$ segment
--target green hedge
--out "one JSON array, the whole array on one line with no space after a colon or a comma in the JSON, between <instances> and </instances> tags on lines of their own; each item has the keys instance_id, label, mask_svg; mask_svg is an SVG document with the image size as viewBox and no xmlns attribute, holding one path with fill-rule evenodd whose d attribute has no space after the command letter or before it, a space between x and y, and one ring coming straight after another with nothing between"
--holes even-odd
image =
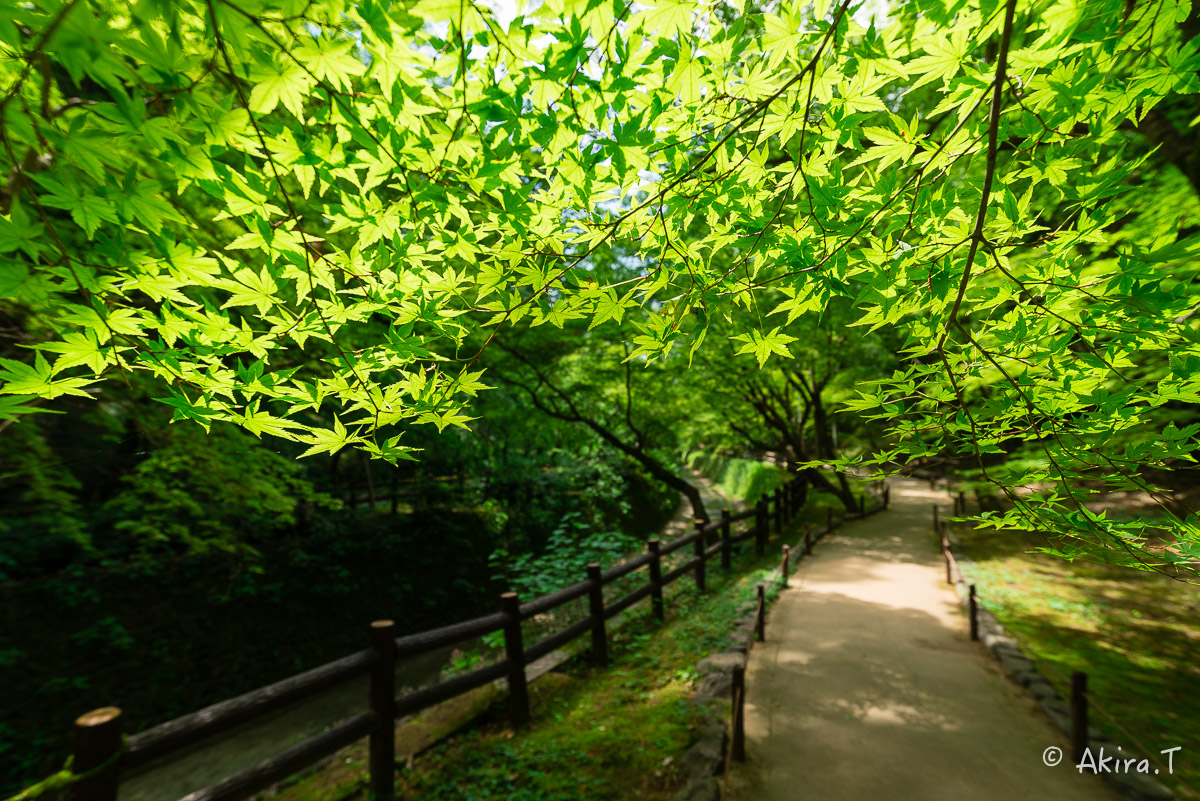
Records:
<instances>
[{"instance_id":1,"label":"green hedge","mask_svg":"<svg viewBox=\"0 0 1200 801\"><path fill-rule=\"evenodd\" d=\"M787 480L787 471L776 465L750 459L728 457L713 451L698 451L688 455L688 464L717 483L725 494L742 499L748 504L753 504L762 496L771 492Z\"/></svg>"}]
</instances>

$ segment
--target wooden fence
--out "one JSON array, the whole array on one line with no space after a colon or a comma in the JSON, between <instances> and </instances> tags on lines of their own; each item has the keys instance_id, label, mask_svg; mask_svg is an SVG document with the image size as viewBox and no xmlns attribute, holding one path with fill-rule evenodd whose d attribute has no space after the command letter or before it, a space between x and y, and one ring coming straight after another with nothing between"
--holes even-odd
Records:
<instances>
[{"instance_id":1,"label":"wooden fence","mask_svg":"<svg viewBox=\"0 0 1200 801\"><path fill-rule=\"evenodd\" d=\"M690 573L699 592L705 591L708 562L719 557L722 570L730 570L732 545L753 538L758 555L763 555L772 528L778 534L802 506L804 482L792 480L758 502L754 508L738 514L723 510L718 521L697 521L692 532L665 543L651 538L644 554L602 570L599 564L589 564L584 581L523 603L514 592L501 595L499 612L428 631L397 637L390 619L370 623L370 648L124 738L119 707L105 707L80 716L75 722L72 771L76 776L68 791L72 801L115 801L121 774L363 675L371 677L367 711L284 750L258 764L184 797L181 801L233 801L250 796L314 764L355 741L369 736L369 783L375 801L394 801L394 729L397 720L501 678L507 681L511 723L520 727L530 719L525 666L585 635L590 636L593 664L606 666L608 649L606 621L649 597L655 617L663 619L663 588ZM395 666L398 659L413 657L465 640L498 631L504 633L505 659L396 698ZM528 646L523 642L521 622L581 598L588 598L588 616ZM646 567L647 583L618 599L606 603L603 587ZM693 557L663 574L663 557L691 546ZM745 532L733 533L733 522L752 520ZM860 497L858 514L864 514L866 498Z\"/></svg>"}]
</instances>

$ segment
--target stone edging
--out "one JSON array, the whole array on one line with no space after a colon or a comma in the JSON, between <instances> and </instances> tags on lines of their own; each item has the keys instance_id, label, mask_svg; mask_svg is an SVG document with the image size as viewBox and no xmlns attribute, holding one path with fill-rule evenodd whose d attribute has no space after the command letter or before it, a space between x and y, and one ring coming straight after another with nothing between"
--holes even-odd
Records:
<instances>
[{"instance_id":1,"label":"stone edging","mask_svg":"<svg viewBox=\"0 0 1200 801\"><path fill-rule=\"evenodd\" d=\"M1036 669L1032 660L1022 650L1018 642L1007 631L992 612L984 608L977 597L977 615L979 639L998 660L1005 674L1016 683L1027 689L1053 724L1069 738L1072 733L1069 708L1052 684ZM1109 770L1101 774L1122 796L1130 801L1174 801L1175 795L1165 786L1146 774L1119 772ZM961 543L947 525L947 534L952 560L951 567L955 592L969 615L969 586L959 566L975 564L963 551ZM1099 755L1102 748L1106 754L1119 754L1122 759L1135 757L1133 751L1109 742L1099 730L1089 725L1088 747L1093 755Z\"/></svg>"},{"instance_id":2,"label":"stone edging","mask_svg":"<svg viewBox=\"0 0 1200 801\"><path fill-rule=\"evenodd\" d=\"M740 607L725 651L709 655L697 664L698 683L691 702L703 710L702 724L693 743L681 758L680 765L686 780L686 786L675 795L673 801L720 801L722 789L715 778L725 773L729 739L728 728L732 695L732 676L735 667L745 667L749 652L755 641L756 602L749 602ZM812 531L814 546L833 530L847 522L863 519L863 517L836 518L831 529L824 527ZM803 557L803 538L791 547L789 565L790 574ZM781 569L777 567L767 578L768 584L781 581ZM864 516L869 516L883 509L878 501Z\"/></svg>"}]
</instances>

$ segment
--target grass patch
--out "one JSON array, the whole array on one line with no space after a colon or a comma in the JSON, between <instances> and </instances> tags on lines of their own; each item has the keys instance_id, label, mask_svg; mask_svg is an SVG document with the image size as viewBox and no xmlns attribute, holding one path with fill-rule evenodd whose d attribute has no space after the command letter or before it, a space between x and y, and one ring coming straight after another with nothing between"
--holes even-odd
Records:
<instances>
[{"instance_id":1,"label":"grass patch","mask_svg":"<svg viewBox=\"0 0 1200 801\"><path fill-rule=\"evenodd\" d=\"M763 579L776 560L770 552L743 574L726 578L710 571L709 592L700 597L688 585L667 602L667 622L660 627L646 610L634 613L610 641L610 669L596 672L579 663L567 675L548 676L531 685L533 725L515 733L506 723L502 701L478 728L435 747L399 775L401 796L436 801L574 801L578 799L646 801L673 797L683 781L673 760L688 747L700 713L689 703L696 663L706 655L723 650L740 606L754 600L754 584Z\"/></svg>"},{"instance_id":2,"label":"grass patch","mask_svg":"<svg viewBox=\"0 0 1200 801\"><path fill-rule=\"evenodd\" d=\"M1045 542L1037 535L985 530L962 530L958 535L973 562L963 570L978 586L979 598L1023 644L1027 644L1040 669L1066 699L1069 695L1069 676L1075 669L1087 672L1090 696L1156 756L1165 748L1183 746L1175 755L1175 776L1156 776L1181 797L1200 797L1188 794L1185 787L1200 788L1200 700L1200 628L1198 587L1155 574L1115 566L1065 561L1031 551ZM1099 712L1092 712L1091 722L1112 740L1129 748L1131 740Z\"/></svg>"}]
</instances>

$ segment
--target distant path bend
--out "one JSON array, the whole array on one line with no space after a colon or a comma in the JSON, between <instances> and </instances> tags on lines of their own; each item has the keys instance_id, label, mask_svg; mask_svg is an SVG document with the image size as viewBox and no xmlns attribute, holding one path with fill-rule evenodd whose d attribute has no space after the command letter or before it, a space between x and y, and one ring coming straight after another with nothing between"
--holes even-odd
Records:
<instances>
[{"instance_id":1,"label":"distant path bend","mask_svg":"<svg viewBox=\"0 0 1200 801\"><path fill-rule=\"evenodd\" d=\"M1100 777L1079 774L1070 763L1069 745L1022 689L1006 679L983 646L969 641L967 621L945 582L941 557L931 532L932 504L939 503L949 512L949 496L914 479L892 479L890 511L844 525L815 547L769 612L766 642L753 647L747 670L746 763L730 765L725 797L737 801L963 801L1119 801ZM1056 768L1043 765L1043 751L1057 745L1066 755Z\"/></svg>"}]
</instances>

